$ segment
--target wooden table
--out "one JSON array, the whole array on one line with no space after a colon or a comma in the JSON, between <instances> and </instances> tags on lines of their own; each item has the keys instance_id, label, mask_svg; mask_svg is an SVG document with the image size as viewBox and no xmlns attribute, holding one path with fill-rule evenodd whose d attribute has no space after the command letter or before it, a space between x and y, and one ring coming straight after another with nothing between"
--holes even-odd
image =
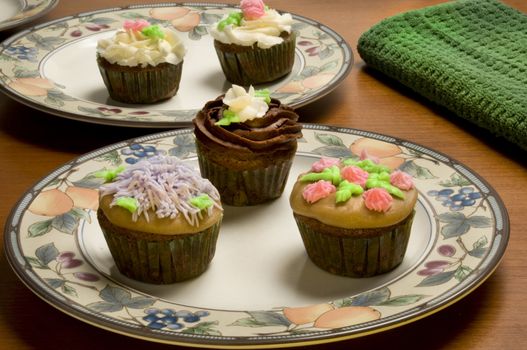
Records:
<instances>
[{"instance_id":1,"label":"wooden table","mask_svg":"<svg viewBox=\"0 0 527 350\"><path fill-rule=\"evenodd\" d=\"M527 237L524 232L527 225L527 190L526 152L436 106L404 87L367 68L356 51L356 44L360 34L382 19L398 13L442 2L438 0L409 0L403 1L363 0L303 1L269 0L271 7L299 14L327 24L345 38L353 48L355 63L350 74L337 89L327 96L299 110L302 121L363 129L413 141L448 155L469 167L489 182L499 193L510 215L510 242L502 263L486 282L462 300L435 314L402 327L360 338L312 347L317 349L382 348L404 348L416 345L429 349L518 349L527 347L527 298L525 289L527 285ZM0 222L5 223L11 209L22 194L44 175L73 158L102 146L126 139L158 131L150 129L112 127L78 122L57 117L29 108L1 94L0 99L0 157L2 161L0 213ZM18 280L2 253L0 260L0 349L83 349L134 348L167 349L166 345L145 342L93 327L66 315L38 298ZM68 1L62 0L54 10L35 23L40 23L65 16L97 9L146 2L142 0L112 0ZM527 3L523 0L505 0L508 4L527 13ZM15 33L17 29L0 33L2 40Z\"/></svg>"}]
</instances>

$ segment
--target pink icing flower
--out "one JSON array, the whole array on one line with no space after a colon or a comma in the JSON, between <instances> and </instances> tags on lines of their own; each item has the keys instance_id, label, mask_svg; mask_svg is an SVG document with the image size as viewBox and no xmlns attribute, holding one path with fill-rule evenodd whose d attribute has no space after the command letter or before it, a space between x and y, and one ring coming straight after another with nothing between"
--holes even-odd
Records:
<instances>
[{"instance_id":1,"label":"pink icing flower","mask_svg":"<svg viewBox=\"0 0 527 350\"><path fill-rule=\"evenodd\" d=\"M412 177L408 174L400 170L397 170L390 174L390 183L400 189L405 190L409 190L414 187L413 186L413 181Z\"/></svg>"},{"instance_id":2,"label":"pink icing flower","mask_svg":"<svg viewBox=\"0 0 527 350\"><path fill-rule=\"evenodd\" d=\"M363 195L364 202L367 208L374 211L381 212L385 212L389 210L392 204L393 200L392 196L388 192L385 188L373 188L364 192Z\"/></svg>"},{"instance_id":3,"label":"pink icing flower","mask_svg":"<svg viewBox=\"0 0 527 350\"><path fill-rule=\"evenodd\" d=\"M320 180L316 182L308 185L304 188L303 193L303 198L309 203L314 203L321 199L326 197L330 195L331 193L336 192L336 188L330 181Z\"/></svg>"},{"instance_id":4,"label":"pink icing flower","mask_svg":"<svg viewBox=\"0 0 527 350\"><path fill-rule=\"evenodd\" d=\"M334 165L338 165L340 161L338 160L340 159L332 158L324 158L324 157L312 164L311 170L314 172L321 172L326 168L330 167Z\"/></svg>"},{"instance_id":5,"label":"pink icing flower","mask_svg":"<svg viewBox=\"0 0 527 350\"><path fill-rule=\"evenodd\" d=\"M123 24L123 27L125 30L140 31L146 27L150 26L149 22L143 19L140 19L136 20L125 20Z\"/></svg>"},{"instance_id":6,"label":"pink icing flower","mask_svg":"<svg viewBox=\"0 0 527 350\"><path fill-rule=\"evenodd\" d=\"M244 18L248 20L254 20L264 16L265 12L265 5L263 1L261 0L241 0L240 5Z\"/></svg>"},{"instance_id":7,"label":"pink icing flower","mask_svg":"<svg viewBox=\"0 0 527 350\"><path fill-rule=\"evenodd\" d=\"M373 155L368 154L368 152L364 148L361 152L360 156L360 160L370 159L371 160L375 163L378 164L380 161L379 157L377 157Z\"/></svg>"},{"instance_id":8,"label":"pink icing flower","mask_svg":"<svg viewBox=\"0 0 527 350\"><path fill-rule=\"evenodd\" d=\"M341 170L341 174L343 178L350 182L358 184L363 187L365 187L366 181L369 177L369 173L366 171L356 166L346 166Z\"/></svg>"}]
</instances>

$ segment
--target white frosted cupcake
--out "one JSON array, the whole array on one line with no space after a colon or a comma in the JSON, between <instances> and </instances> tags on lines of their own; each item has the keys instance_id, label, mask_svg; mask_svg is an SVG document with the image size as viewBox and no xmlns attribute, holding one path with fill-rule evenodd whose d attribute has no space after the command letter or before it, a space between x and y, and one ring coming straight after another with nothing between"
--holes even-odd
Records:
<instances>
[{"instance_id":1,"label":"white frosted cupcake","mask_svg":"<svg viewBox=\"0 0 527 350\"><path fill-rule=\"evenodd\" d=\"M294 62L296 39L292 28L293 20L291 14L282 14L266 6L262 0L242 0L240 3L241 11L232 12L210 28L209 32L214 39L215 48L223 71L226 77L231 83L246 86L274 81L286 75L291 72Z\"/></svg>"},{"instance_id":2,"label":"white frosted cupcake","mask_svg":"<svg viewBox=\"0 0 527 350\"><path fill-rule=\"evenodd\" d=\"M97 46L97 62L104 82L112 99L127 103L152 103L173 97L177 92L180 84L185 48L182 42L174 31L155 25L151 25L145 20L130 21L126 20L122 28L112 38L99 40Z\"/></svg>"}]
</instances>

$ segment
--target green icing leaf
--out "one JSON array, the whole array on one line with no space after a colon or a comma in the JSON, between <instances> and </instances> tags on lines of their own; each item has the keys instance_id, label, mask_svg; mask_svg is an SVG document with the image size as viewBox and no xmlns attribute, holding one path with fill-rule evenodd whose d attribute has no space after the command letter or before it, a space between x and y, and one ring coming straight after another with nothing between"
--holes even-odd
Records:
<instances>
[{"instance_id":1,"label":"green icing leaf","mask_svg":"<svg viewBox=\"0 0 527 350\"><path fill-rule=\"evenodd\" d=\"M316 173L310 173L303 175L300 179L300 181L305 182L315 182L321 180L330 181L336 186L338 186L342 180L340 173L340 169L336 166L325 168L322 172Z\"/></svg>"},{"instance_id":2,"label":"green icing leaf","mask_svg":"<svg viewBox=\"0 0 527 350\"><path fill-rule=\"evenodd\" d=\"M208 208L214 205L214 203L212 199L206 194L204 194L191 198L189 203L201 210L207 209Z\"/></svg>"},{"instance_id":3,"label":"green icing leaf","mask_svg":"<svg viewBox=\"0 0 527 350\"><path fill-rule=\"evenodd\" d=\"M238 116L235 112L228 110L224 110L223 112L222 119L221 119L214 124L216 125L223 126L227 126L231 124L232 123L236 123L240 122L240 120Z\"/></svg>"},{"instance_id":4,"label":"green icing leaf","mask_svg":"<svg viewBox=\"0 0 527 350\"><path fill-rule=\"evenodd\" d=\"M231 12L228 16L228 17L220 21L217 26L218 30L223 31L226 26L231 25L236 26L240 26L243 16L242 12Z\"/></svg>"},{"instance_id":5,"label":"green icing leaf","mask_svg":"<svg viewBox=\"0 0 527 350\"><path fill-rule=\"evenodd\" d=\"M163 39L165 36L165 34L161 28L157 25L150 25L150 26L143 28L144 29L140 32L147 37L154 39Z\"/></svg>"},{"instance_id":6,"label":"green icing leaf","mask_svg":"<svg viewBox=\"0 0 527 350\"><path fill-rule=\"evenodd\" d=\"M336 202L339 203L345 202L349 200L353 195L359 195L363 193L364 191L363 189L360 185L353 183L348 182L347 180L343 180L339 185L338 189L336 193Z\"/></svg>"},{"instance_id":7,"label":"green icing leaf","mask_svg":"<svg viewBox=\"0 0 527 350\"><path fill-rule=\"evenodd\" d=\"M125 170L125 166L119 166L118 168L111 170L103 170L95 173L94 176L99 178L103 178L106 182L111 182L116 178L118 174Z\"/></svg>"},{"instance_id":8,"label":"green icing leaf","mask_svg":"<svg viewBox=\"0 0 527 350\"><path fill-rule=\"evenodd\" d=\"M366 159L358 161L350 158L342 161L342 163L346 166L354 165L370 173L384 173L382 172L390 173L391 170L387 167L386 166L374 163L371 159Z\"/></svg>"},{"instance_id":9,"label":"green icing leaf","mask_svg":"<svg viewBox=\"0 0 527 350\"><path fill-rule=\"evenodd\" d=\"M262 89L260 90L255 90L255 97L261 98L268 104L270 104L271 100L270 93L269 89Z\"/></svg>"},{"instance_id":10,"label":"green icing leaf","mask_svg":"<svg viewBox=\"0 0 527 350\"><path fill-rule=\"evenodd\" d=\"M138 210L139 204L137 200L137 199L130 197L119 197L115 202L115 204L126 209L132 213L133 213Z\"/></svg>"},{"instance_id":11,"label":"green icing leaf","mask_svg":"<svg viewBox=\"0 0 527 350\"><path fill-rule=\"evenodd\" d=\"M370 176L366 182L366 186L368 189L373 188L383 188L387 190L390 194L398 198L402 199L406 198L403 192L398 188L390 184L388 178L388 181L382 180L378 178L374 177Z\"/></svg>"}]
</instances>

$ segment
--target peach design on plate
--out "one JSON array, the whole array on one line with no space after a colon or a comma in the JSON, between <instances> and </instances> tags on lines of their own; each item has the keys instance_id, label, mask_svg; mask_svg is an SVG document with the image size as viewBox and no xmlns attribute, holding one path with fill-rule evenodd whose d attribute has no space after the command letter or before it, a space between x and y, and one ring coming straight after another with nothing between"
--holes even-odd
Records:
<instances>
[{"instance_id":1,"label":"peach design on plate","mask_svg":"<svg viewBox=\"0 0 527 350\"><path fill-rule=\"evenodd\" d=\"M330 304L325 303L323 304L319 304L302 307L287 307L283 309L283 313L286 318L293 323L299 325L311 323L318 319L321 315L335 308Z\"/></svg>"},{"instance_id":2,"label":"peach design on plate","mask_svg":"<svg viewBox=\"0 0 527 350\"><path fill-rule=\"evenodd\" d=\"M28 210L34 214L52 217L64 214L70 211L74 207L78 208L96 210L98 207L98 191L93 189L71 186L66 189L65 193L57 188L44 191L37 196L30 206Z\"/></svg>"},{"instance_id":3,"label":"peach design on plate","mask_svg":"<svg viewBox=\"0 0 527 350\"><path fill-rule=\"evenodd\" d=\"M30 206L28 210L33 213L38 215L49 216L57 216L66 213L72 209L74 205L74 201L65 193L57 189L52 189L50 190L42 191L35 199Z\"/></svg>"},{"instance_id":4,"label":"peach design on plate","mask_svg":"<svg viewBox=\"0 0 527 350\"><path fill-rule=\"evenodd\" d=\"M398 169L406 160L398 155L403 155L403 150L397 145L369 138L360 138L352 143L349 148L350 148L351 152L357 155L361 155L363 152L367 152L368 155L379 159L380 164L384 165L392 169Z\"/></svg>"},{"instance_id":5,"label":"peach design on plate","mask_svg":"<svg viewBox=\"0 0 527 350\"><path fill-rule=\"evenodd\" d=\"M198 12L192 11L188 8L184 7L165 7L161 8L155 8L150 11L150 16L155 19L161 20L170 21L173 27L177 30L181 32L188 32L197 26L200 22L200 16Z\"/></svg>"},{"instance_id":6,"label":"peach design on plate","mask_svg":"<svg viewBox=\"0 0 527 350\"><path fill-rule=\"evenodd\" d=\"M302 93L307 90L316 89L321 87L327 84L334 78L335 74L329 73L319 73L303 79L304 80L297 80L291 81L276 90L279 93L284 93L291 94Z\"/></svg>"},{"instance_id":7,"label":"peach design on plate","mask_svg":"<svg viewBox=\"0 0 527 350\"><path fill-rule=\"evenodd\" d=\"M46 96L50 89L54 88L54 84L50 81L48 79L36 77L37 78L22 78L13 80L8 86L20 93L27 96Z\"/></svg>"}]
</instances>

